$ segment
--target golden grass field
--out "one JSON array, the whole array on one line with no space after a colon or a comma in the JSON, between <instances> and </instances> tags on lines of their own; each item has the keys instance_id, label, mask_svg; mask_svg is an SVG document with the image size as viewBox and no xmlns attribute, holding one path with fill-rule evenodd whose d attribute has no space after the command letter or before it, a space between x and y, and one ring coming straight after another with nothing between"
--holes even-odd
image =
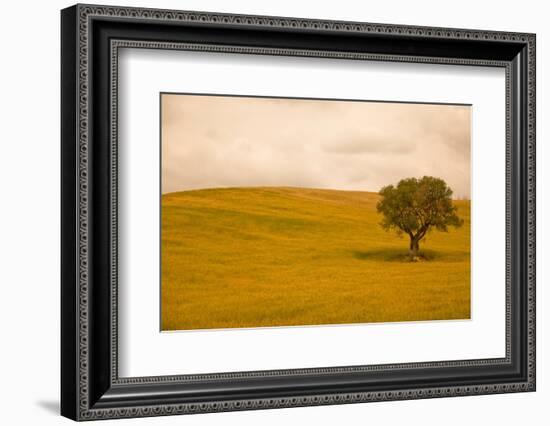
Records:
<instances>
[{"instance_id":1,"label":"golden grass field","mask_svg":"<svg viewBox=\"0 0 550 426\"><path fill-rule=\"evenodd\" d=\"M162 195L162 265L161 304L162 330L171 330L328 324L460 319L470 318L470 201L455 201L465 225L448 233L433 231L420 244L421 253L426 260L415 262L408 261L408 239L384 231L379 225L381 218L376 211L377 193L279 187L195 190Z\"/></svg>"}]
</instances>

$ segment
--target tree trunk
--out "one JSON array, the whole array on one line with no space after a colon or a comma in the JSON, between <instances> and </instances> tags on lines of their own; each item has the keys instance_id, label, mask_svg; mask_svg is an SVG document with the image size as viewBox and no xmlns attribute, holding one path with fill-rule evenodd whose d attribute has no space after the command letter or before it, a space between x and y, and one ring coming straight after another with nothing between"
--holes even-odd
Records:
<instances>
[{"instance_id":1,"label":"tree trunk","mask_svg":"<svg viewBox=\"0 0 550 426\"><path fill-rule=\"evenodd\" d=\"M411 258L413 258L417 256L419 251L419 240L416 238L411 236L410 241L409 254Z\"/></svg>"}]
</instances>

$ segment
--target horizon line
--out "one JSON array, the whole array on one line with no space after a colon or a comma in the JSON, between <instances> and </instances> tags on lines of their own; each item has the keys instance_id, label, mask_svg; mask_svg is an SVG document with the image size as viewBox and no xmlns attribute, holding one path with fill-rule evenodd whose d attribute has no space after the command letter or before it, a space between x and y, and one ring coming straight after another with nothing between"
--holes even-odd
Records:
<instances>
[{"instance_id":1,"label":"horizon line","mask_svg":"<svg viewBox=\"0 0 550 426\"><path fill-rule=\"evenodd\" d=\"M209 187L186 189L167 192L161 192L161 196L185 192L189 192L213 190L221 190L225 189L229 190L242 189L293 189L316 190L324 191L347 192L354 192L367 193L379 195L379 191L365 190L342 189L315 187L306 187L283 185L258 185L256 186L231 186ZM461 201L471 201L471 198L462 196L456 197L452 196L452 200Z\"/></svg>"}]
</instances>

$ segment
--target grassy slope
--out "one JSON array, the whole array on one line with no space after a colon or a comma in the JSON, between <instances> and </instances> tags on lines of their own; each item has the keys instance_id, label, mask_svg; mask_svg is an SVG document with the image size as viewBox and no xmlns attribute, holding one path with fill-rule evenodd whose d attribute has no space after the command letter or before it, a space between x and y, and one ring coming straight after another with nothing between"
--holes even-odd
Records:
<instances>
[{"instance_id":1,"label":"grassy slope","mask_svg":"<svg viewBox=\"0 0 550 426\"><path fill-rule=\"evenodd\" d=\"M430 260L416 263L404 261L409 241L382 230L379 225L380 217L376 212L377 193L292 188L232 188L201 190L167 194L162 196L162 326L163 330L402 321L438 319L462 319L470 317L470 201L458 201L459 215L466 221L462 228L445 233L433 232L421 243L421 250Z\"/></svg>"}]
</instances>

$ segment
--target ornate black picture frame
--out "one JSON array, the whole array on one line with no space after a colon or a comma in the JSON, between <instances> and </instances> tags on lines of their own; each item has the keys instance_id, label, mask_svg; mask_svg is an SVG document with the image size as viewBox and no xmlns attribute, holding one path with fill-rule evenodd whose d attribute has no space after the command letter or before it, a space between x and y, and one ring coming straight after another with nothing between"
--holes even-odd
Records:
<instances>
[{"instance_id":1,"label":"ornate black picture frame","mask_svg":"<svg viewBox=\"0 0 550 426\"><path fill-rule=\"evenodd\" d=\"M76 5L61 12L62 86L61 154L62 162L62 264L61 303L62 337L61 414L75 420L84 420L287 407L529 391L535 391L535 34L531 34L301 19L83 5ZM117 277L117 57L120 47L189 50L363 60L409 62L500 67L506 70L506 199L506 356L502 358L421 363L351 366L329 366L325 368L170 376L123 378L118 376Z\"/></svg>"}]
</instances>

